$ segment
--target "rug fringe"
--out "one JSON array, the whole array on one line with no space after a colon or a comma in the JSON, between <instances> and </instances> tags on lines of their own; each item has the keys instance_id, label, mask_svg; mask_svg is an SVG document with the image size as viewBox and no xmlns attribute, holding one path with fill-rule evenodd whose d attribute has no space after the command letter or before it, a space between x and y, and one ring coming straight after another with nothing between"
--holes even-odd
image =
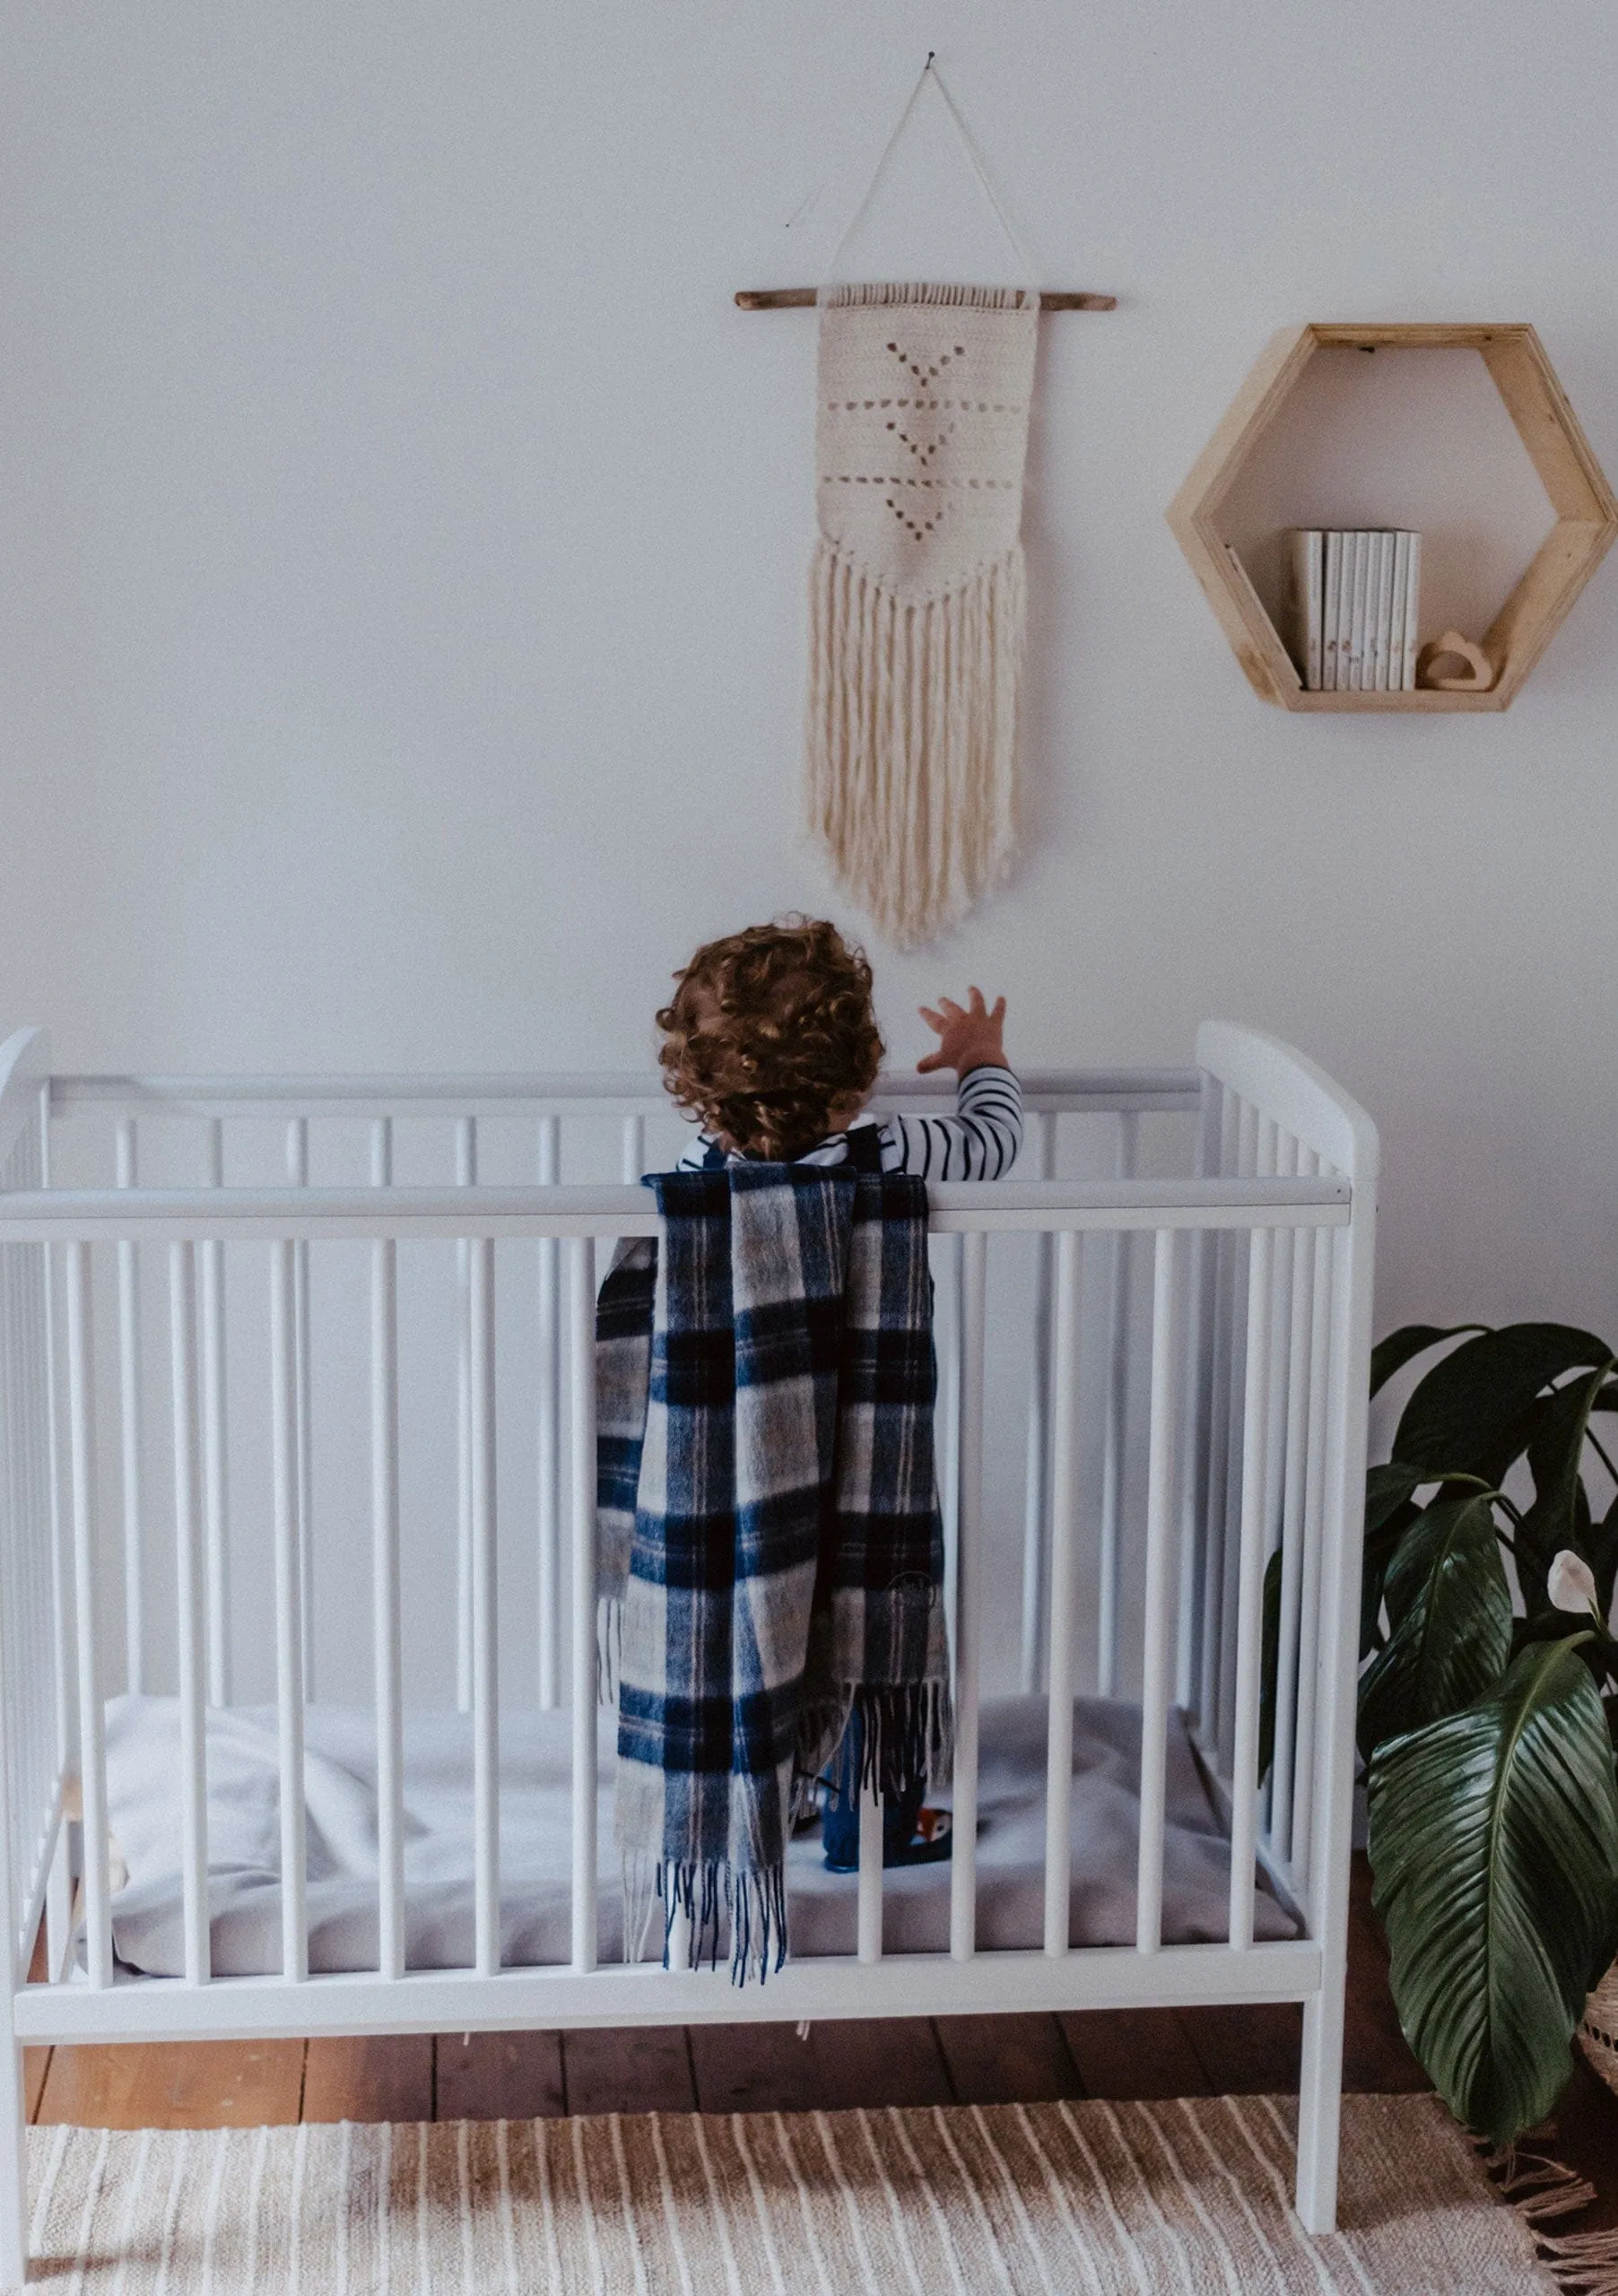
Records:
<instances>
[{"instance_id":1,"label":"rug fringe","mask_svg":"<svg viewBox=\"0 0 1618 2296\"><path fill-rule=\"evenodd\" d=\"M1541 2259L1559 2287L1583 2296L1618 2296L1618 2230L1558 2236L1535 2234Z\"/></svg>"},{"instance_id":2,"label":"rug fringe","mask_svg":"<svg viewBox=\"0 0 1618 2296\"><path fill-rule=\"evenodd\" d=\"M1522 2151L1516 2144L1496 2148L1475 2137L1474 2142L1494 2188L1529 2230L1541 2261L1557 2286L1573 2296L1618 2296L1618 2229L1558 2235L1544 2229L1547 2223L1590 2206L1599 2196L1596 2187L1573 2168L1545 2152ZM1554 2125L1530 2132L1535 2137L1555 2138Z\"/></svg>"}]
</instances>

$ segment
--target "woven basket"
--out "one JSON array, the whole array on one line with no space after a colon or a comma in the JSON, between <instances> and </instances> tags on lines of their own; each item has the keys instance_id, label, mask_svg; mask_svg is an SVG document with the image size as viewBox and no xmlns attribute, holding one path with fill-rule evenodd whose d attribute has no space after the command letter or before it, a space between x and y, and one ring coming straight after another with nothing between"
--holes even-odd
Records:
<instances>
[{"instance_id":1,"label":"woven basket","mask_svg":"<svg viewBox=\"0 0 1618 2296\"><path fill-rule=\"evenodd\" d=\"M1584 2018L1579 2029L1579 2039L1588 2058L1601 2079L1618 2093L1618 1961L1588 1997Z\"/></svg>"}]
</instances>

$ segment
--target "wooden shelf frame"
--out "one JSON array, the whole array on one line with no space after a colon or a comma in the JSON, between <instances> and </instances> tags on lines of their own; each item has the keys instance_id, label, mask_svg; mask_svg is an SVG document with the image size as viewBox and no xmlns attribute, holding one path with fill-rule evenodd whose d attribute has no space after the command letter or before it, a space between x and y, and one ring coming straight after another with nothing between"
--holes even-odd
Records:
<instances>
[{"instance_id":1,"label":"wooden shelf frame","mask_svg":"<svg viewBox=\"0 0 1618 2296\"><path fill-rule=\"evenodd\" d=\"M1168 520L1254 691L1266 701L1303 713L1501 711L1508 708L1618 534L1618 501L1584 435L1535 330L1529 325L1309 323L1279 331L1266 348L1170 507ZM1553 508L1556 522L1479 642L1497 675L1488 691L1309 691L1264 604L1221 530L1221 511L1259 439L1279 413L1318 351L1327 347L1471 349L1479 352Z\"/></svg>"}]
</instances>

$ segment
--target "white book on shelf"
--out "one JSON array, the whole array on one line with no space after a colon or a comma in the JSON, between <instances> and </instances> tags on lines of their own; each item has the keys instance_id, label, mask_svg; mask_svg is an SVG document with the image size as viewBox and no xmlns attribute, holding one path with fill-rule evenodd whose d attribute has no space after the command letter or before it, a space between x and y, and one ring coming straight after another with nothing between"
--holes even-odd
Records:
<instances>
[{"instance_id":1,"label":"white book on shelf","mask_svg":"<svg viewBox=\"0 0 1618 2296\"><path fill-rule=\"evenodd\" d=\"M1380 531L1372 529L1366 533L1366 590L1365 620L1361 682L1361 691L1374 691L1376 684L1376 648L1379 581L1380 547Z\"/></svg>"},{"instance_id":2,"label":"white book on shelf","mask_svg":"<svg viewBox=\"0 0 1618 2296\"><path fill-rule=\"evenodd\" d=\"M1388 626L1389 636L1387 687L1390 691L1403 690L1404 634L1409 570L1409 535L1401 529L1391 535L1392 574L1389 600Z\"/></svg>"},{"instance_id":3,"label":"white book on shelf","mask_svg":"<svg viewBox=\"0 0 1618 2296\"><path fill-rule=\"evenodd\" d=\"M1342 592L1343 533L1330 529L1324 535L1323 570L1321 689L1335 691L1339 683L1340 626Z\"/></svg>"},{"instance_id":4,"label":"white book on shelf","mask_svg":"<svg viewBox=\"0 0 1618 2296\"><path fill-rule=\"evenodd\" d=\"M1354 577L1350 584L1350 609L1347 613L1347 625L1350 629L1350 671L1347 674L1347 687L1352 694L1366 692L1366 578L1370 572L1370 535L1362 528L1350 538L1354 545Z\"/></svg>"},{"instance_id":5,"label":"white book on shelf","mask_svg":"<svg viewBox=\"0 0 1618 2296\"><path fill-rule=\"evenodd\" d=\"M1390 668L1392 647L1392 599L1395 535L1390 531L1381 531L1376 535L1375 582L1376 606L1372 657L1374 691L1384 691L1390 690Z\"/></svg>"},{"instance_id":6,"label":"white book on shelf","mask_svg":"<svg viewBox=\"0 0 1618 2296\"><path fill-rule=\"evenodd\" d=\"M1337 684L1340 691L1349 691L1352 671L1353 651L1352 646L1354 575L1354 534L1346 529L1342 535L1342 570L1338 626L1338 664Z\"/></svg>"},{"instance_id":7,"label":"white book on shelf","mask_svg":"<svg viewBox=\"0 0 1618 2296\"><path fill-rule=\"evenodd\" d=\"M1320 529L1295 529L1291 531L1294 655L1306 690L1318 690L1321 683L1323 536Z\"/></svg>"},{"instance_id":8,"label":"white book on shelf","mask_svg":"<svg viewBox=\"0 0 1618 2296\"><path fill-rule=\"evenodd\" d=\"M1414 691L1416 684L1416 658L1418 648L1419 585L1422 536L1420 533L1412 531L1408 535L1408 565L1403 639L1402 691Z\"/></svg>"}]
</instances>

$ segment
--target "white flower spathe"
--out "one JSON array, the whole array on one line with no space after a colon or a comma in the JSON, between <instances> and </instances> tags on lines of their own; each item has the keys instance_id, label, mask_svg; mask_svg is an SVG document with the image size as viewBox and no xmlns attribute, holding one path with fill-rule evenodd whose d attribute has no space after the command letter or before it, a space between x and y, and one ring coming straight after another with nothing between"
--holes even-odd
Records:
<instances>
[{"instance_id":1,"label":"white flower spathe","mask_svg":"<svg viewBox=\"0 0 1618 2296\"><path fill-rule=\"evenodd\" d=\"M1572 1550L1563 1549L1556 1554L1548 1575L1547 1590L1552 1605L1564 1612L1595 1611L1596 1599L1596 1581L1588 1564Z\"/></svg>"}]
</instances>

